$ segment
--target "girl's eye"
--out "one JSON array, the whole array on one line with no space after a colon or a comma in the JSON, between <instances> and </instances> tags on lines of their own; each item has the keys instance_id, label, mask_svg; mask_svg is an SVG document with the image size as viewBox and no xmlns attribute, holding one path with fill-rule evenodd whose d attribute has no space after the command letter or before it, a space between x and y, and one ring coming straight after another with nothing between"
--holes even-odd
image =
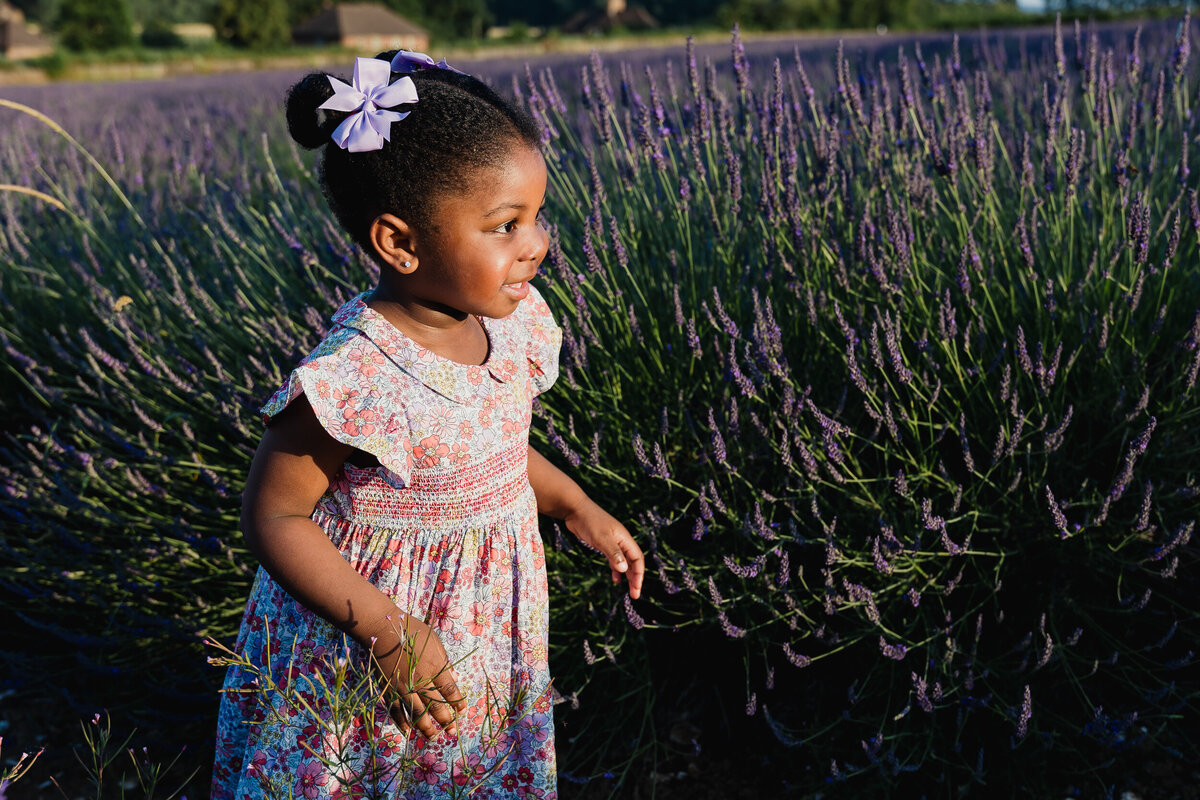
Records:
<instances>
[{"instance_id":1,"label":"girl's eye","mask_svg":"<svg viewBox=\"0 0 1200 800\"><path fill-rule=\"evenodd\" d=\"M495 229L497 232L506 233L504 234L510 233L516 228L516 220L509 220Z\"/></svg>"}]
</instances>

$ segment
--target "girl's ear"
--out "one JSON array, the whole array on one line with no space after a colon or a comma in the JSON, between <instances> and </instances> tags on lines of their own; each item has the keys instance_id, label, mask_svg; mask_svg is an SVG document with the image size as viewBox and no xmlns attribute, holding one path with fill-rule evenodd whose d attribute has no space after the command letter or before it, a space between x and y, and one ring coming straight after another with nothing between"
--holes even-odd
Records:
<instances>
[{"instance_id":1,"label":"girl's ear","mask_svg":"<svg viewBox=\"0 0 1200 800\"><path fill-rule=\"evenodd\" d=\"M380 258L398 272L402 274L409 274L416 270L417 266L413 228L406 222L393 214L385 213L376 218L369 229L369 239L374 249Z\"/></svg>"}]
</instances>

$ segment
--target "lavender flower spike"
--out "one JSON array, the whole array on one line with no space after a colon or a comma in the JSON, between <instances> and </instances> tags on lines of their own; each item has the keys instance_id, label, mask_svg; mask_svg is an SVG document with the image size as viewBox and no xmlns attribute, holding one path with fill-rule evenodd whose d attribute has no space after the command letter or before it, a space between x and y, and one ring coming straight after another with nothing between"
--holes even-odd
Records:
<instances>
[{"instance_id":1,"label":"lavender flower spike","mask_svg":"<svg viewBox=\"0 0 1200 800\"><path fill-rule=\"evenodd\" d=\"M907 653L907 647L903 644L899 644L891 645L887 643L885 639L881 636L879 639L879 646L882 654L886 657L890 659L899 661L904 659Z\"/></svg>"},{"instance_id":2,"label":"lavender flower spike","mask_svg":"<svg viewBox=\"0 0 1200 800\"><path fill-rule=\"evenodd\" d=\"M1028 732L1028 723L1032 717L1031 698L1030 686L1027 683L1024 687L1023 700L1016 726L1016 738L1019 740L1024 738Z\"/></svg>"}]
</instances>

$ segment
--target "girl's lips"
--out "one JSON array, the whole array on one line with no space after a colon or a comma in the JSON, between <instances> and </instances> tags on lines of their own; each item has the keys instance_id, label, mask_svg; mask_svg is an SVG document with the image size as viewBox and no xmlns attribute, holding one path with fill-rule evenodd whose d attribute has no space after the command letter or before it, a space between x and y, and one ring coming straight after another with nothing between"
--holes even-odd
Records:
<instances>
[{"instance_id":1,"label":"girl's lips","mask_svg":"<svg viewBox=\"0 0 1200 800\"><path fill-rule=\"evenodd\" d=\"M522 300L529 295L529 283L524 281L516 283L506 284L501 287L501 290L516 300Z\"/></svg>"}]
</instances>

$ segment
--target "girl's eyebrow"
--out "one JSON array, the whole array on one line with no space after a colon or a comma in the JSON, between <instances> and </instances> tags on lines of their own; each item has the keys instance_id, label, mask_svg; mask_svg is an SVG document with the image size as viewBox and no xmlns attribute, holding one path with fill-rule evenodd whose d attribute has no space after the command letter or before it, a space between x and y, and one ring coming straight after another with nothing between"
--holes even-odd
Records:
<instances>
[{"instance_id":1,"label":"girl's eyebrow","mask_svg":"<svg viewBox=\"0 0 1200 800\"><path fill-rule=\"evenodd\" d=\"M522 210L526 208L526 204L518 202L508 202L497 206L483 213L484 218L490 217L503 211L512 210ZM545 205L545 197L543 197L539 206L539 208Z\"/></svg>"},{"instance_id":2,"label":"girl's eyebrow","mask_svg":"<svg viewBox=\"0 0 1200 800\"><path fill-rule=\"evenodd\" d=\"M509 203L505 203L485 212L482 216L487 217L495 215L503 211L510 210L521 210L527 206L523 203L511 202Z\"/></svg>"}]
</instances>

